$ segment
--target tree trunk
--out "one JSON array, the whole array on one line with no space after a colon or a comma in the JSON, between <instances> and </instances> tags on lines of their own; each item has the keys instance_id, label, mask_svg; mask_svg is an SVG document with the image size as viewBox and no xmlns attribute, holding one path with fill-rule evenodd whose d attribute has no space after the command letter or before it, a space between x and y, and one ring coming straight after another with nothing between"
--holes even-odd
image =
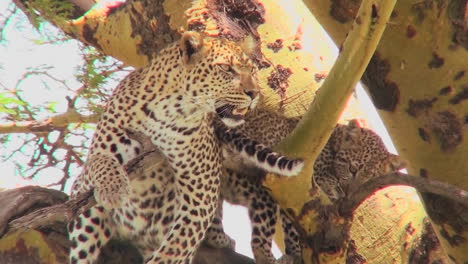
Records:
<instances>
[{"instance_id":1,"label":"tree trunk","mask_svg":"<svg viewBox=\"0 0 468 264\"><path fill-rule=\"evenodd\" d=\"M84 16L67 23L57 17L44 15L50 13L50 6L45 7L32 0L25 3L34 8L70 35L130 65L137 67L144 66L163 47L179 38L180 30L196 30L212 36L226 37L244 44L248 38L257 48L256 62L261 69L259 76L263 99L261 107L290 116L303 115L314 98L324 70L328 69L325 41L317 37L319 28L301 2L290 2L270 0L260 1L156 1L137 0L121 4L103 4L96 6ZM379 48L379 54L375 55L366 74L375 105L384 112L383 117L404 158L410 161L410 171L420 170L431 177L443 176L433 167L446 166L435 162L422 166L422 157L430 156L428 150L418 157L415 145L440 147L440 155L462 158L462 137L452 130L462 129L461 113L451 109L460 106L466 89L458 88L465 72L455 71L457 85L434 87L442 78L436 80L435 73L448 68L449 59L439 49L435 51L427 47L430 61L412 55L413 60L394 55L391 51L401 51L403 41L419 43L428 38L432 31L425 26L427 16L438 13L431 9L417 9L423 18L410 27L406 21L407 16L400 9L411 5L400 3L384 37L384 42L389 48L385 49ZM312 162L326 141L351 90L333 95L341 101L335 105L327 100L317 103L332 105L334 115L327 120L323 119L313 125L321 127L312 147L314 153L306 157L311 161L302 177L297 178L293 185L290 180L269 180L267 183L282 206L291 210L301 221L306 248L304 255L305 264L318 260L322 263L343 262L348 254L356 259L366 259L371 263L387 263L386 254L393 260L408 260L417 249L424 231L424 217L416 202L410 204L407 211L395 214L412 195L399 190L386 195L377 195L359 209L354 219L359 219L351 226L353 218L339 216L336 207L328 207L329 201L322 193L313 188L310 196ZM321 0L308 4L337 43L342 43L350 28L360 3L342 9L339 22L329 15L329 6L338 6L342 2ZM339 247L317 244L327 240L319 235L323 230L331 227L321 225L324 218L331 219L347 233L351 228L353 244L347 254L349 237L343 238ZM394 253L389 255L387 247L377 248L375 243L369 244L370 238L383 230L386 219L371 212L385 210L394 216L400 216L382 237L399 237L387 243ZM356 22L354 28L364 28L361 24L370 25L379 19L389 10L368 0L368 7ZM433 75L418 79L432 79L433 83L422 89L402 89L413 77L420 76L419 65ZM409 100L427 95L431 88L439 89L434 96L445 96L458 102L439 109L444 100ZM436 232L450 234L456 232L463 238L466 225L453 225L449 230L438 228ZM429 136L429 142L413 138L422 135ZM458 245L464 245L465 239L451 239ZM467 260L459 254L453 253L452 257L459 260ZM327 215L320 215L322 208L331 208ZM461 56L461 47L449 54ZM408 102L408 109L399 107L400 102ZM351 42L344 50L357 47ZM389 71L392 64L394 70L404 68L396 73ZM391 195L405 199L392 201ZM440 88L444 88L447 94L439 95ZM440 223L451 222L439 216ZM16 0L17 5L24 6L25 2ZM454 183L461 183L461 175L457 181L448 181ZM377 251L377 257L372 256L372 251ZM424 113L429 113L429 117L423 119ZM395 207L386 206L395 201ZM416 35L411 29L420 30ZM341 67L341 73L349 70ZM405 139L399 139L399 135L405 135ZM366 62L361 62L360 66L365 67ZM412 49L421 49L414 44ZM381 86L372 89L372 84ZM400 24L394 26L396 18ZM448 43L443 49L448 51ZM324 52L318 56L317 50ZM371 223L380 228L374 229ZM407 32L402 38L401 32Z\"/></svg>"}]
</instances>

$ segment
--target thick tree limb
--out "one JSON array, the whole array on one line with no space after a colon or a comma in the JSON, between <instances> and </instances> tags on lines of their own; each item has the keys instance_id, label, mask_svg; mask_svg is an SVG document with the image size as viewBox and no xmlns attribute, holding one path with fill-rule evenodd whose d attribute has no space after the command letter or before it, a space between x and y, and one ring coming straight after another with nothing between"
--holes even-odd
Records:
<instances>
[{"instance_id":1,"label":"thick tree limb","mask_svg":"<svg viewBox=\"0 0 468 264\"><path fill-rule=\"evenodd\" d=\"M0 238L7 228L8 223L13 219L21 217L38 208L45 207L66 201L67 195L62 192L50 189L46 189L38 186L29 186L10 190L0 191Z\"/></svg>"},{"instance_id":2,"label":"thick tree limb","mask_svg":"<svg viewBox=\"0 0 468 264\"><path fill-rule=\"evenodd\" d=\"M10 233L27 229L39 229L58 223L68 223L78 215L96 204L92 191L81 194L74 199L69 200L64 203L58 204L48 207L42 208L24 216L11 221L8 225L7 232Z\"/></svg>"},{"instance_id":3,"label":"thick tree limb","mask_svg":"<svg viewBox=\"0 0 468 264\"><path fill-rule=\"evenodd\" d=\"M95 3L94 1L90 0L67 0L77 6L83 11L85 12L92 8L92 7Z\"/></svg>"},{"instance_id":4,"label":"thick tree limb","mask_svg":"<svg viewBox=\"0 0 468 264\"><path fill-rule=\"evenodd\" d=\"M377 191L389 186L402 185L413 187L423 193L431 193L445 197L453 201L464 205L468 207L468 192L453 185L426 178L418 177L402 173L393 173L383 176L374 178L357 187L344 202L340 205L342 214L346 214L351 213L365 200Z\"/></svg>"},{"instance_id":5,"label":"thick tree limb","mask_svg":"<svg viewBox=\"0 0 468 264\"><path fill-rule=\"evenodd\" d=\"M312 182L310 178L313 173L313 163L325 145L343 110L348 99L365 70L380 40L395 5L396 0L384 1L363 0L353 27L342 46L341 53L309 108L297 126L289 136L281 142L277 149L288 156L304 158L306 164L299 175L286 181L279 181L272 177L268 177L264 184L272 190L273 196L278 200L283 208L291 208L297 217L300 213L299 222L306 232L308 237L316 237L318 241L323 229L334 230L347 230L351 219L341 219L337 215L324 212L322 208L327 207L331 201L317 188L306 184ZM346 241L335 243L337 246L332 254L317 247L312 243L309 248L305 248L306 253L312 256L310 262L314 262L325 257L322 261L329 260L333 262L345 261ZM293 194L281 199L283 193ZM336 221L325 220L333 217ZM341 236L343 240L349 239L345 236ZM339 235L347 232L335 232ZM378 13L374 12L378 5ZM296 190L292 193L287 190Z\"/></svg>"}]
</instances>

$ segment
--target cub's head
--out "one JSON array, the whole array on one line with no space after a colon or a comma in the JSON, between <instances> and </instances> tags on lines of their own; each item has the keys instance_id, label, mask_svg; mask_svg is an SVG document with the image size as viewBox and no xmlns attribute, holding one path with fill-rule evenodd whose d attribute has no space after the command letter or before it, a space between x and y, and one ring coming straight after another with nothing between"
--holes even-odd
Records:
<instances>
[{"instance_id":1,"label":"cub's head","mask_svg":"<svg viewBox=\"0 0 468 264\"><path fill-rule=\"evenodd\" d=\"M184 33L179 43L179 47L181 54L182 63L186 69L185 88L188 95L194 98L194 103L204 107L208 107L210 112L215 112L227 126L236 126L242 124L245 116L249 111L255 107L259 99L259 93L258 82L256 76L257 72L257 68L240 47L235 43L226 39L205 37L198 33L189 31Z\"/></svg>"},{"instance_id":2,"label":"cub's head","mask_svg":"<svg viewBox=\"0 0 468 264\"><path fill-rule=\"evenodd\" d=\"M339 143L334 146L336 152L334 160L334 168L337 175L341 182L351 181L363 183L372 178L379 177L386 174L392 173L405 168L407 164L404 160L397 155L389 153L383 141L377 133L369 129L361 127L357 120L351 120L347 126L341 125L337 127L334 132L339 137Z\"/></svg>"}]
</instances>

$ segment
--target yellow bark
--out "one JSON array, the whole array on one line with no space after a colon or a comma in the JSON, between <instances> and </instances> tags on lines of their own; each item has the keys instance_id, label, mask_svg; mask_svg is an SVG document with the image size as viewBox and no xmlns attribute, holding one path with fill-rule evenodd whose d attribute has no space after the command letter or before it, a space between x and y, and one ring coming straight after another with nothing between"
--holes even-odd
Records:
<instances>
[{"instance_id":1,"label":"yellow bark","mask_svg":"<svg viewBox=\"0 0 468 264\"><path fill-rule=\"evenodd\" d=\"M468 150L468 144L465 140L468 104L464 102L468 90L466 68L468 59L467 44L468 31L466 25L466 1L450 0L452 1L399 1L395 9L393 16L367 72L364 79L368 86L368 90L401 156L409 161L408 173L443 181L468 190L467 176L468 166L466 154ZM457 263L468 262L468 225L466 209L435 196L423 196L428 213L436 226L436 230L447 253ZM336 43L342 43L350 26L355 9L352 4L340 10L348 10L338 15L330 10L338 10L340 6L339 1L305 1L320 22L331 35Z\"/></svg>"},{"instance_id":2,"label":"yellow bark","mask_svg":"<svg viewBox=\"0 0 468 264\"><path fill-rule=\"evenodd\" d=\"M319 189L315 188L309 193L314 161L326 143L334 127L345 107L347 101L365 69L382 35L393 8L395 1L363 1L355 23L344 44L341 53L309 109L291 135L280 143L279 149L284 153L305 159L306 165L298 176L288 179L278 179L273 176L267 178L264 184L271 189L274 196L283 207L293 209L295 214L300 216L300 224L308 236L314 236L324 226L320 226L322 215L317 211L319 207L315 206L309 209L307 204L315 199L325 206L330 204L326 196L321 193ZM346 260L346 247L344 246L331 254L319 254L315 252L315 259L323 263L339 263ZM339 216L335 216L333 227L342 228L349 219L343 219ZM381 7L378 16L373 13L373 9L376 5ZM313 259L305 259L306 263L311 263ZM308 250L318 250L305 247L306 255ZM287 197L283 193L288 193Z\"/></svg>"},{"instance_id":3,"label":"yellow bark","mask_svg":"<svg viewBox=\"0 0 468 264\"><path fill-rule=\"evenodd\" d=\"M143 54L138 51L138 47L142 42L142 36L138 34L133 35L133 18L143 15L143 8L140 2L135 1L125 6L125 10L121 12L117 12L111 15L105 15L111 8L115 8L115 4L110 4L104 0L101 4L96 5L82 17L76 20L72 21L63 28L66 32L78 37L86 43L97 47L106 54L113 56L117 59L127 63L132 66L139 67L146 65L149 60L149 54Z\"/></svg>"},{"instance_id":4,"label":"yellow bark","mask_svg":"<svg viewBox=\"0 0 468 264\"><path fill-rule=\"evenodd\" d=\"M198 0L166 1L154 8L148 8L149 3L142 0L137 0L124 4L116 4L103 1L96 5L83 16L67 23L56 23L63 31L73 37L97 48L106 54L114 57L131 66L138 67L146 65L153 55L166 45L178 38L180 33L186 30L195 29L212 36L231 34L231 32L220 32L220 28L227 27L218 22L213 14L219 13L216 9L222 8L223 2ZM321 78L316 78L316 74L321 75L325 69L329 68L332 54L322 38L321 30L318 26L308 27L317 23L306 8L301 2L288 2L273 0L265 0L260 3L266 10L263 17L264 21L257 29L260 39L258 44L264 57L262 58L264 65L273 64L262 68L259 74L264 106L275 111L279 111L288 116L296 116L304 113L318 88ZM283 69L284 81L279 83L277 90L273 90L267 79ZM292 19L279 20L278 17L287 17ZM277 49L271 47L280 42ZM318 49L321 53L317 54Z\"/></svg>"},{"instance_id":5,"label":"yellow bark","mask_svg":"<svg viewBox=\"0 0 468 264\"><path fill-rule=\"evenodd\" d=\"M29 263L31 260L31 263L52 264L57 264L66 262L66 258L68 254L67 249L63 247L51 246L53 243L45 235L38 231L34 230L29 230L24 232L18 232L8 235L0 240L0 259L2 263Z\"/></svg>"},{"instance_id":6,"label":"yellow bark","mask_svg":"<svg viewBox=\"0 0 468 264\"><path fill-rule=\"evenodd\" d=\"M425 211L422 207L416 192L410 187L390 187L378 192L363 203L356 211L351 231L351 237L355 242L359 253L366 259L368 263L414 263L414 258L410 262L410 256L415 249L415 241L422 235L424 228ZM444 254L439 254L435 257L445 260Z\"/></svg>"}]
</instances>

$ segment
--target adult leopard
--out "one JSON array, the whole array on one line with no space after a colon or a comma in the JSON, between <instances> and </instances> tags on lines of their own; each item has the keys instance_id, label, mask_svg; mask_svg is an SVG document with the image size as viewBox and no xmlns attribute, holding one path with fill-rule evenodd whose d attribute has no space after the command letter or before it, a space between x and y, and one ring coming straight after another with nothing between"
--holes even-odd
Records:
<instances>
[{"instance_id":1,"label":"adult leopard","mask_svg":"<svg viewBox=\"0 0 468 264\"><path fill-rule=\"evenodd\" d=\"M212 220L217 206L221 172L221 149L214 132L212 123L215 114L228 126L242 125L244 116L258 102L258 90L255 66L241 48L229 40L205 37L195 32L185 32L179 42L162 50L149 66L135 71L125 78L115 90L97 127L88 157L82 173L77 179L72 189L72 196L93 189L97 205L79 216L68 226L72 243L70 258L71 263L94 263L98 257L101 249L111 237L119 236L132 240L142 252L146 263L171 264L186 264L190 263ZM129 135L127 131L134 131L150 137L151 141L164 155L169 166L163 166L149 174L130 182L123 167L128 162L138 156L143 146ZM281 172L295 172L303 165L300 161L288 160L268 150L262 160L255 156L261 166L267 167L271 166ZM250 154L247 149L236 147L241 155Z\"/></svg>"}]
</instances>

